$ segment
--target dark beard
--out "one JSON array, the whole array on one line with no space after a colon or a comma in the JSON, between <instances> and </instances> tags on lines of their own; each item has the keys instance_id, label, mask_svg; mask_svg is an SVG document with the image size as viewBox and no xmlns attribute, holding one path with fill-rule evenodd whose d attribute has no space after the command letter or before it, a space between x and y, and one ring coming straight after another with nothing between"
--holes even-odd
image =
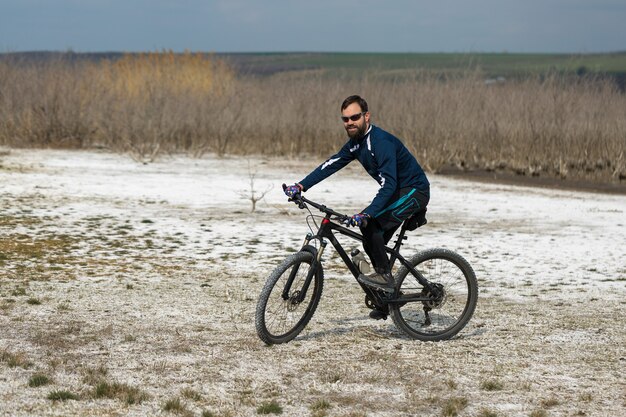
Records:
<instances>
[{"instance_id":1,"label":"dark beard","mask_svg":"<svg viewBox=\"0 0 626 417\"><path fill-rule=\"evenodd\" d=\"M362 127L357 127L357 130L353 133L346 129L346 131L348 135L351 139L358 139L362 138L365 133L367 128L367 124L365 122Z\"/></svg>"}]
</instances>

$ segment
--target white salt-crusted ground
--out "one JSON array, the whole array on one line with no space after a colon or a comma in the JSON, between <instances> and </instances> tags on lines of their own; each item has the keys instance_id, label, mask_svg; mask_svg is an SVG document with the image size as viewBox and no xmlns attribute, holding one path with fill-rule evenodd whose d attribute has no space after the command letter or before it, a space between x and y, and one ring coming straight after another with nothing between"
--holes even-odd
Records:
<instances>
[{"instance_id":1,"label":"white salt-crusted ground","mask_svg":"<svg viewBox=\"0 0 626 417\"><path fill-rule=\"evenodd\" d=\"M433 176L428 225L411 235L405 253L429 247L448 247L465 256L477 272L481 293L475 316L456 339L435 344L408 340L387 321L370 321L360 288L328 251L325 263L327 280L321 304L304 334L287 345L265 347L256 336L253 323L256 298L268 274L286 254L298 248L307 230L304 213L285 201L280 184L301 179L318 161L205 157L201 159L173 157L143 166L124 156L95 152L24 150L2 150L0 160L0 415L167 415L166 402L179 397L182 414L227 416L255 415L262 405L275 401L286 415L372 416L423 415L508 415L580 415L613 416L626 414L626 300L626 196L621 196L475 183ZM376 183L354 165L309 191L306 196L349 214L363 208L376 190ZM124 383L144 395L135 404L97 394L97 386L102 383ZM253 175L256 194L270 190L250 213L250 180ZM76 394L79 400L49 401L48 393L63 390ZM53 381L41 387L29 387L29 379L40 372Z\"/></svg>"}]
</instances>

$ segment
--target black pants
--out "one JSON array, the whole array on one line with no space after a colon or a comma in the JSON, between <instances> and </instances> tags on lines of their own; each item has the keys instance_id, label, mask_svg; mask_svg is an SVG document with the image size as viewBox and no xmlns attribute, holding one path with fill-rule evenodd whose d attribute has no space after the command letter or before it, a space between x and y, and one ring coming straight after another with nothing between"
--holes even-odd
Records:
<instances>
[{"instance_id":1,"label":"black pants","mask_svg":"<svg viewBox=\"0 0 626 417\"><path fill-rule=\"evenodd\" d=\"M395 232L406 219L421 209L425 208L429 201L429 193L424 193L412 188L404 188L397 191L392 197L388 206L369 220L366 227L361 227L361 231L364 237L363 244L364 249L370 258L376 271L380 273L385 273L390 272L389 259L385 250L385 246L393 236Z\"/></svg>"}]
</instances>

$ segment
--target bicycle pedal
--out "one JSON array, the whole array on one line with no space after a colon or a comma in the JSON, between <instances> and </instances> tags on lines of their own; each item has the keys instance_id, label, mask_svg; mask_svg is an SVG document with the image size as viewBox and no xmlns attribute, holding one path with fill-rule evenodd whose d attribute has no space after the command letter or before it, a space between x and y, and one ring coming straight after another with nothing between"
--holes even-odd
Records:
<instances>
[{"instance_id":1,"label":"bicycle pedal","mask_svg":"<svg viewBox=\"0 0 626 417\"><path fill-rule=\"evenodd\" d=\"M376 320L386 320L388 316L389 315L383 312L384 311L377 310L373 310L369 313L369 317Z\"/></svg>"}]
</instances>

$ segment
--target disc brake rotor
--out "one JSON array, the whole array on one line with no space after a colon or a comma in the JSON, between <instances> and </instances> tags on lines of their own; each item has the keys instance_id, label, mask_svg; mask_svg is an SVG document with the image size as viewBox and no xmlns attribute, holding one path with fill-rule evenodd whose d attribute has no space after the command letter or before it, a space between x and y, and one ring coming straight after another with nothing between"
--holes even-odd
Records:
<instances>
[{"instance_id":1,"label":"disc brake rotor","mask_svg":"<svg viewBox=\"0 0 626 417\"><path fill-rule=\"evenodd\" d=\"M430 298L428 301L424 301L423 304L430 309L434 309L439 308L445 304L446 299L446 295L445 290L442 284L435 283L437 284L433 284L436 290L432 291L423 290L422 294Z\"/></svg>"},{"instance_id":2,"label":"disc brake rotor","mask_svg":"<svg viewBox=\"0 0 626 417\"><path fill-rule=\"evenodd\" d=\"M296 310L298 306L301 303L297 300L300 294L300 290L297 290L290 296L288 300L286 300L287 306L287 310L291 312Z\"/></svg>"}]
</instances>

